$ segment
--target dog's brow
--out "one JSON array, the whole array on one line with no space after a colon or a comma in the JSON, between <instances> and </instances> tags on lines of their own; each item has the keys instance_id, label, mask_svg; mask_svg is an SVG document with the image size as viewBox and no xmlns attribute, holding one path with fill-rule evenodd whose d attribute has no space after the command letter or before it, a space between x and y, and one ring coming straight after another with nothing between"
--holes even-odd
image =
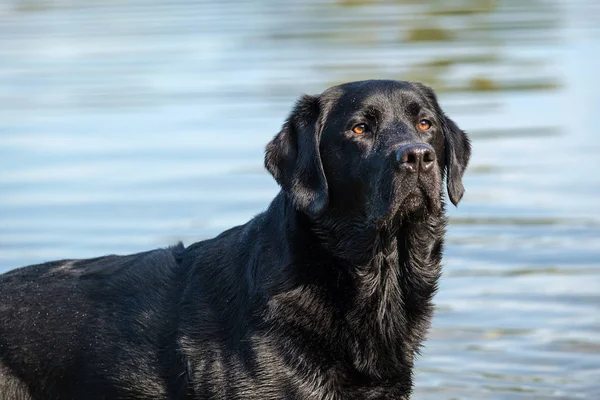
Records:
<instances>
[{"instance_id":1,"label":"dog's brow","mask_svg":"<svg viewBox=\"0 0 600 400\"><path fill-rule=\"evenodd\" d=\"M366 107L363 112L367 117L375 118L376 119L380 117L381 113L381 111L376 107L372 105L370 105Z\"/></svg>"},{"instance_id":2,"label":"dog's brow","mask_svg":"<svg viewBox=\"0 0 600 400\"><path fill-rule=\"evenodd\" d=\"M413 117L418 115L421 109L421 107L418 103L413 101L413 102L408 103L406 107L406 112Z\"/></svg>"}]
</instances>

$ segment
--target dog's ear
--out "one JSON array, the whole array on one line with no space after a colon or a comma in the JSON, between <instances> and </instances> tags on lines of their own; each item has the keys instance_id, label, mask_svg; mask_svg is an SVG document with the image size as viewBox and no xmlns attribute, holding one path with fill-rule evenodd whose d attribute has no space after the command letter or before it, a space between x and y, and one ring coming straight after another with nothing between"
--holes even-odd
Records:
<instances>
[{"instance_id":1,"label":"dog's ear","mask_svg":"<svg viewBox=\"0 0 600 400\"><path fill-rule=\"evenodd\" d=\"M328 201L328 187L319 151L320 133L317 126L320 113L319 98L312 96L304 95L297 102L281 130L267 146L265 156L265 167L270 172L297 209L313 217L318 215L326 208Z\"/></svg>"},{"instance_id":2,"label":"dog's ear","mask_svg":"<svg viewBox=\"0 0 600 400\"><path fill-rule=\"evenodd\" d=\"M447 117L439 105L434 90L427 86L419 83L414 83L415 85L428 100L435 109L441 122L444 137L445 157L445 171L448 195L452 203L457 206L464 193L464 187L462 182L462 178L469 161L471 153L471 148L470 141L466 133L458 127L456 123Z\"/></svg>"},{"instance_id":3,"label":"dog's ear","mask_svg":"<svg viewBox=\"0 0 600 400\"><path fill-rule=\"evenodd\" d=\"M442 112L443 118L442 120L445 144L445 152L446 174L448 195L452 203L457 206L464 193L464 187L462 182L462 178L469 161L471 153L471 145L466 133L457 126L456 123L449 118Z\"/></svg>"}]
</instances>

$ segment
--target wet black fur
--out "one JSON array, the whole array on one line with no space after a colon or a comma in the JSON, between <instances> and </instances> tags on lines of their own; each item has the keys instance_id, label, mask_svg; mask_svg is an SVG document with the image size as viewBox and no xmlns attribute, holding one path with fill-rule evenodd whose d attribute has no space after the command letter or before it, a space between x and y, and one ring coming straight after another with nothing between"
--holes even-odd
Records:
<instances>
[{"instance_id":1,"label":"wet black fur","mask_svg":"<svg viewBox=\"0 0 600 400\"><path fill-rule=\"evenodd\" d=\"M267 145L265 165L283 189L264 213L209 240L127 256L109 256L85 260L65 260L26 267L0 275L0 399L321 399L407 399L411 392L414 357L426 335L433 309L431 300L439 277L446 220L443 210L443 180L446 176L450 200L456 204L463 195L462 176L471 153L467 137L440 109L433 91L422 84L391 81L365 81L336 86L317 96L302 96L278 135ZM406 175L395 160L395 151L406 143L430 143L438 159L432 174ZM431 119L433 126L429 133L416 130L419 118ZM369 130L363 135L354 134L352 125L366 121Z\"/></svg>"}]
</instances>

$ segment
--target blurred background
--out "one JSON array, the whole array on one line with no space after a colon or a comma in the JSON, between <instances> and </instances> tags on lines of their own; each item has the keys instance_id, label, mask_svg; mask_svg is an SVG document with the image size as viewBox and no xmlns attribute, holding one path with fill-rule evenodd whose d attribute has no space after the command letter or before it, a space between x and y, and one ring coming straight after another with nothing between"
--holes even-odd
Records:
<instances>
[{"instance_id":1,"label":"blurred background","mask_svg":"<svg viewBox=\"0 0 600 400\"><path fill-rule=\"evenodd\" d=\"M417 368L415 399L600 399L600 129L597 125L600 112L600 3L596 0L468 0L456 1L310 0L252 1L230 0L0 0L0 273L18 266L56 259L130 253L183 241L187 245L243 222L265 209L279 188L262 167L263 146L277 132L299 93L319 93L330 85L358 79L385 78L424 81L438 90L445 111L471 135L475 152L465 179L466 194L458 209L450 208L451 221L435 320Z\"/></svg>"}]
</instances>

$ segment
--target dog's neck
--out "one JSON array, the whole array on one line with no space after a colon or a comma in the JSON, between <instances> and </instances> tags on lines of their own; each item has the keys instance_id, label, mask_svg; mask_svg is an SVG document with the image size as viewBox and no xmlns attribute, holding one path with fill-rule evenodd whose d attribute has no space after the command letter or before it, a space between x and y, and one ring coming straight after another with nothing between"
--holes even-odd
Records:
<instances>
[{"instance_id":1,"label":"dog's neck","mask_svg":"<svg viewBox=\"0 0 600 400\"><path fill-rule=\"evenodd\" d=\"M338 320L324 325L322 329L332 329L333 348L350 356L358 373L381 379L392 379L399 375L410 376L414 357L426 333L433 310L432 299L439 277L445 218L442 212L438 215L424 214L422 219L406 220L377 229L356 223L350 227L309 218L291 207L289 203L282 199L284 207L279 209L283 213L278 217L286 219L286 232L281 232L281 237L291 248L292 258L286 268L286 280L274 292L290 294L297 290L299 302L301 290L311 290L318 293L324 305L335 303L337 308L344 311ZM297 312L315 313L298 307ZM286 300L293 306L293 300L286 296Z\"/></svg>"},{"instance_id":2,"label":"dog's neck","mask_svg":"<svg viewBox=\"0 0 600 400\"><path fill-rule=\"evenodd\" d=\"M385 246L383 241L380 250L374 252L374 256L370 263L356 272L357 289L352 311L348 320L356 342L353 346L355 353L356 368L371 375L384 377L389 371L403 370L408 374L412 370L413 358L428 330L433 310L432 298L435 292L440 272L441 250L443 237L440 233L440 229L431 229L432 225L443 224L439 217L429 216L428 219L406 222L399 226L394 236L394 242ZM435 246L425 247L424 244L435 242ZM380 354L388 354L390 357L382 358Z\"/></svg>"}]
</instances>

